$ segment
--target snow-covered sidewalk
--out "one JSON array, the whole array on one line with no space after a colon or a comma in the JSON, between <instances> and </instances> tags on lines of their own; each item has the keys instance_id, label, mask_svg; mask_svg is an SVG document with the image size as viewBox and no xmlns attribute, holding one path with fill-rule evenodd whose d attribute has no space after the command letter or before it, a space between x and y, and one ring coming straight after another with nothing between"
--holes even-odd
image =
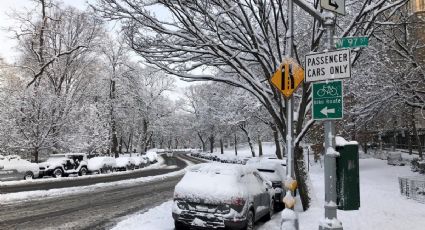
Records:
<instances>
[{"instance_id":1,"label":"snow-covered sidewalk","mask_svg":"<svg viewBox=\"0 0 425 230\"><path fill-rule=\"evenodd\" d=\"M398 176L409 176L416 175L406 166L401 167L387 165L386 161L371 158L360 160L360 174L361 206L359 211L342 211L338 210L338 217L342 222L345 230L374 230L378 229L393 230L405 229L412 230L419 230L424 229L425 223L425 204L421 204L403 197L400 194L398 182ZM174 230L171 214L172 201L167 201L161 205L147 211L143 210L139 213L130 216L115 226L115 230L126 229ZM311 168L310 175L312 186L312 207L306 212L299 214L300 229L310 230L311 229L318 229L319 222L324 216L323 202L324 198L324 192L323 169L319 165L315 165ZM275 214L270 222L257 225L257 230L279 230L280 214Z\"/></svg>"}]
</instances>

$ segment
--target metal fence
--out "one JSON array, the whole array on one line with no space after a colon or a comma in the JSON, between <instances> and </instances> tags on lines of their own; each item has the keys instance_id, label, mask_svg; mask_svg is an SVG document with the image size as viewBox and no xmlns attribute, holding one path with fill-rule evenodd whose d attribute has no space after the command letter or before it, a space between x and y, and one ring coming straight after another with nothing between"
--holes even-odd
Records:
<instances>
[{"instance_id":1,"label":"metal fence","mask_svg":"<svg viewBox=\"0 0 425 230\"><path fill-rule=\"evenodd\" d=\"M408 198L408 199L412 199L417 201L421 203L425 203L425 176L419 176L415 177L399 177L399 182L401 195L402 195Z\"/></svg>"}]
</instances>

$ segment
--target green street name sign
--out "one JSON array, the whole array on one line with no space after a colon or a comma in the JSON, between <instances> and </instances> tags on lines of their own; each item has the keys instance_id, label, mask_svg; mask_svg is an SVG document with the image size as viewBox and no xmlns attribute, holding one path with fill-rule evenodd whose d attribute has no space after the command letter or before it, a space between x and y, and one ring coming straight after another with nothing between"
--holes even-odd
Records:
<instances>
[{"instance_id":1,"label":"green street name sign","mask_svg":"<svg viewBox=\"0 0 425 230\"><path fill-rule=\"evenodd\" d=\"M337 49L342 48L349 48L364 47L368 46L368 41L369 41L368 37L343 37L345 38L340 38L335 40L335 46Z\"/></svg>"},{"instance_id":2,"label":"green street name sign","mask_svg":"<svg viewBox=\"0 0 425 230\"><path fill-rule=\"evenodd\" d=\"M325 120L342 119L343 115L343 94L342 81L338 79L338 81L318 82L313 83L313 104L312 111L314 120Z\"/></svg>"}]
</instances>

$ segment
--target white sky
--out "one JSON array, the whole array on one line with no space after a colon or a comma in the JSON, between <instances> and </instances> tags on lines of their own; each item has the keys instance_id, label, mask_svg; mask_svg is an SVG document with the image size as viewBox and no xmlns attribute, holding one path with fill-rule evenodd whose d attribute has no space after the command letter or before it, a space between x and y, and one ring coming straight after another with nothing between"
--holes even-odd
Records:
<instances>
[{"instance_id":1,"label":"white sky","mask_svg":"<svg viewBox=\"0 0 425 230\"><path fill-rule=\"evenodd\" d=\"M29 0L0 0L0 57L4 58L5 61L12 63L17 59L16 43L14 39L12 39L12 34L7 31L7 28L11 27L15 27L17 25L13 25L13 20L11 20L9 16L13 11L25 11L35 9L36 5L33 1ZM64 5L69 5L77 8L81 10L85 10L88 6L88 2L94 4L97 0L61 0ZM174 92L168 93L170 98L175 99L182 97L183 87L190 85L191 84L177 79L177 87ZM166 12L161 12L160 7L156 15L162 17L166 17Z\"/></svg>"}]
</instances>

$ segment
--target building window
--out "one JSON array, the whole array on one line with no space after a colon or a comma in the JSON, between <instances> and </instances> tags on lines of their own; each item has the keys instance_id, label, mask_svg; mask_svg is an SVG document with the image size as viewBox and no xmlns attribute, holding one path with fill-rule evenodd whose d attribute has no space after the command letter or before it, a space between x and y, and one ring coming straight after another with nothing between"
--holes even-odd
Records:
<instances>
[{"instance_id":1,"label":"building window","mask_svg":"<svg viewBox=\"0 0 425 230\"><path fill-rule=\"evenodd\" d=\"M410 0L410 9L412 12L413 13L425 13L425 0Z\"/></svg>"}]
</instances>

